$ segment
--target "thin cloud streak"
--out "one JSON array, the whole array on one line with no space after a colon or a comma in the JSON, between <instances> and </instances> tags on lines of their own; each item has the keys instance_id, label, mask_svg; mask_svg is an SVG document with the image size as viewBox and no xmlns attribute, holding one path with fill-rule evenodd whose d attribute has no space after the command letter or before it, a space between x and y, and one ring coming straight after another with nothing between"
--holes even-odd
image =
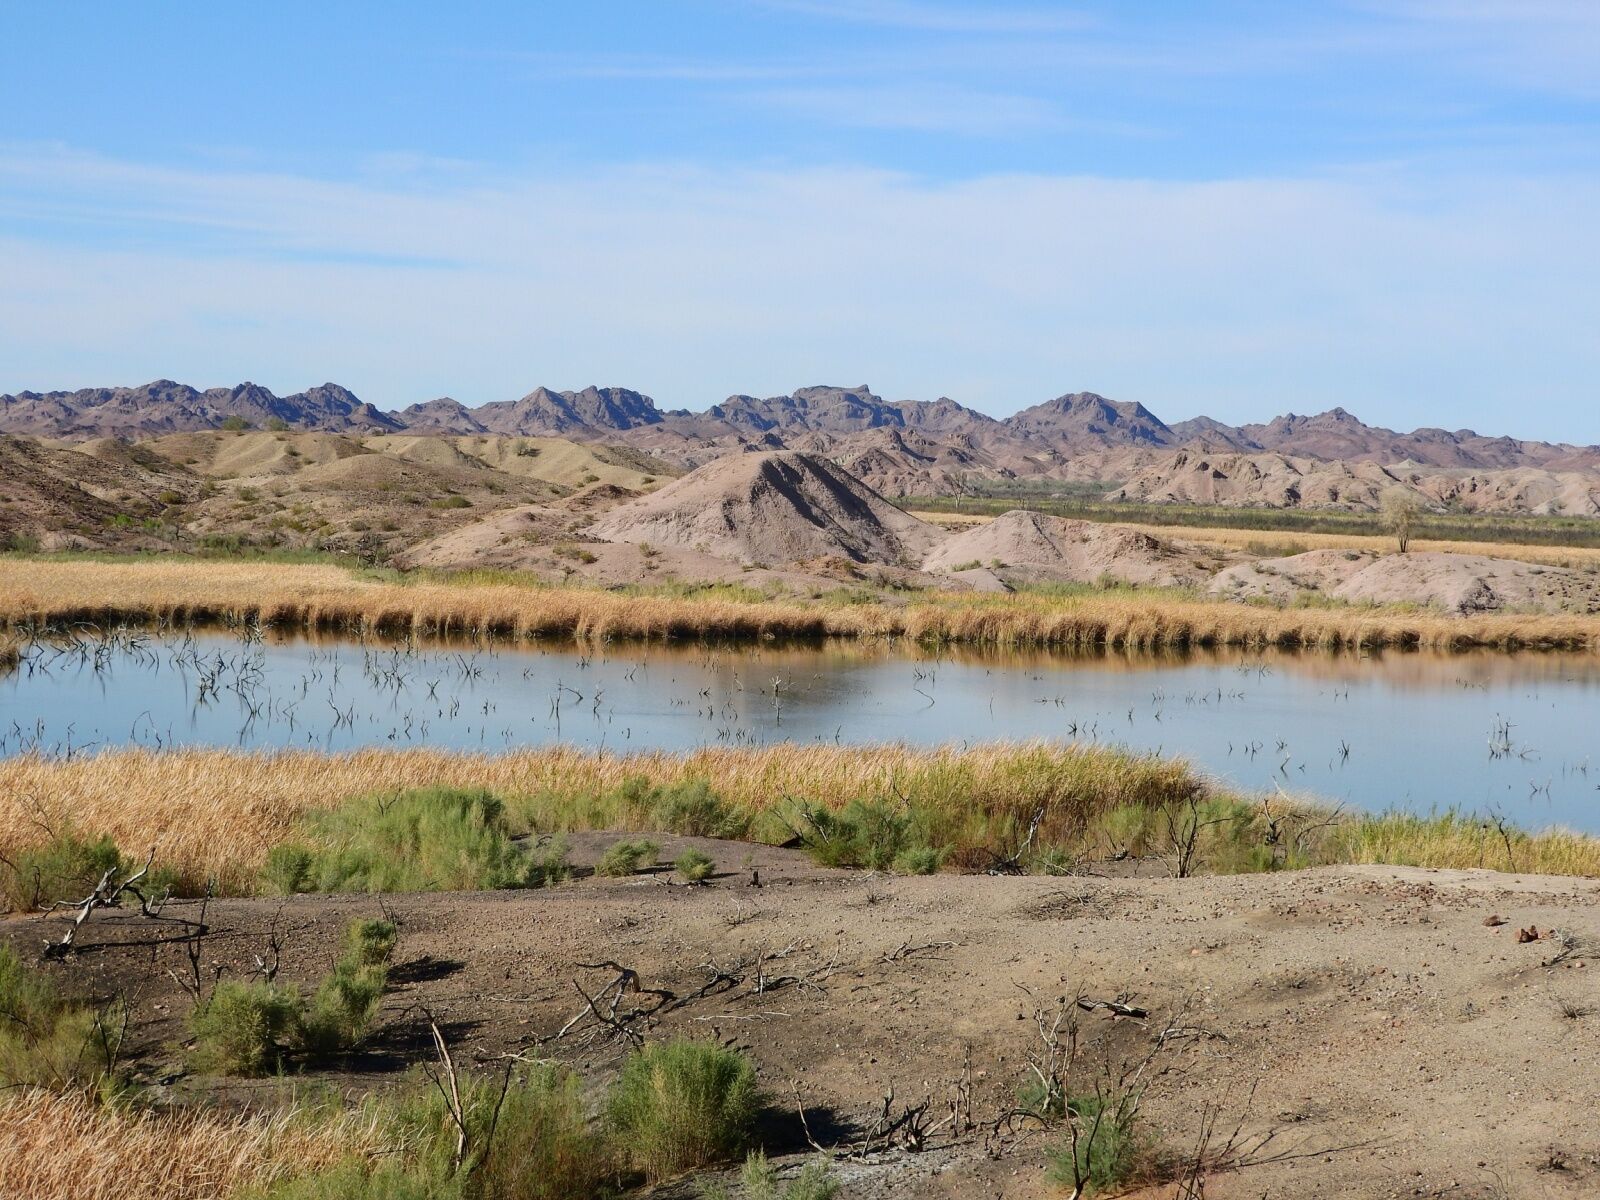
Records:
<instances>
[{"instance_id":1,"label":"thin cloud streak","mask_svg":"<svg viewBox=\"0 0 1600 1200\"><path fill-rule=\"evenodd\" d=\"M999 416L1078 386L1141 401L1174 420L1201 411L1236 421L1345 404L1375 420L1600 441L1600 422L1587 402L1600 357L1586 324L1600 234L1590 219L1600 186L1584 179L1433 183L1375 172L1338 178L1172 182L1019 174L937 184L890 172L841 169L722 171L642 165L559 178L482 175L457 187L333 183L290 176L181 170L14 146L0 152L0 191L35 214L70 199L74 219L97 224L96 244L0 217L0 251L12 285L0 295L0 389L136 382L162 375L213 383L248 377L289 390L333 377L386 407L448 393L469 402L517 396L535 384L621 383L646 388L665 404L699 408L734 391L782 392L808 382L870 382L894 398L949 395ZM1561 407L1589 419L1556 424Z\"/></svg>"},{"instance_id":2,"label":"thin cloud streak","mask_svg":"<svg viewBox=\"0 0 1600 1200\"><path fill-rule=\"evenodd\" d=\"M1007 35L1057 33L1080 30L1095 24L1085 13L1011 8L981 4L934 4L903 0L766 0L766 8L824 19L910 30L947 33Z\"/></svg>"}]
</instances>

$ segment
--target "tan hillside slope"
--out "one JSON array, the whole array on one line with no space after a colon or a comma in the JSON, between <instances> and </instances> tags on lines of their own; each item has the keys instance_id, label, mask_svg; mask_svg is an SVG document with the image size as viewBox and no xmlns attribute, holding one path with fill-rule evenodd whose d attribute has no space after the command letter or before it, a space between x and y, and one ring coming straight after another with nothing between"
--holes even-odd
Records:
<instances>
[{"instance_id":1,"label":"tan hillside slope","mask_svg":"<svg viewBox=\"0 0 1600 1200\"><path fill-rule=\"evenodd\" d=\"M1120 488L1108 494L1108 500L1137 502L1285 508L1317 507L1368 511L1376 508L1383 491L1403 484L1399 476L1373 462L1326 462L1277 454L1208 453L1185 450L1152 464L1135 474Z\"/></svg>"},{"instance_id":2,"label":"tan hillside slope","mask_svg":"<svg viewBox=\"0 0 1600 1200\"><path fill-rule=\"evenodd\" d=\"M1358 550L1318 550L1299 555L1240 564L1219 573L1209 590L1230 599L1266 598L1287 603L1309 593L1347 602L1384 604L1413 603L1461 615L1509 610L1530 612L1590 614L1600 612L1600 573L1476 555L1421 552L1382 555Z\"/></svg>"},{"instance_id":3,"label":"tan hillside slope","mask_svg":"<svg viewBox=\"0 0 1600 1200\"><path fill-rule=\"evenodd\" d=\"M615 508L594 524L590 533L603 540L688 548L743 562L801 562L839 554L859 562L890 564L916 563L939 538L938 530L901 510L833 462L819 456L792 452L736 455L712 462L653 494Z\"/></svg>"},{"instance_id":4,"label":"tan hillside slope","mask_svg":"<svg viewBox=\"0 0 1600 1200\"><path fill-rule=\"evenodd\" d=\"M1600 515L1600 473L1527 467L1470 470L1404 463L1385 465L1370 461L1326 461L1274 453L1209 452L1189 448L1140 465L1107 499L1115 501L1279 508L1324 508L1357 511L1376 511L1383 493L1398 486L1414 493L1430 508L1491 514Z\"/></svg>"}]
</instances>

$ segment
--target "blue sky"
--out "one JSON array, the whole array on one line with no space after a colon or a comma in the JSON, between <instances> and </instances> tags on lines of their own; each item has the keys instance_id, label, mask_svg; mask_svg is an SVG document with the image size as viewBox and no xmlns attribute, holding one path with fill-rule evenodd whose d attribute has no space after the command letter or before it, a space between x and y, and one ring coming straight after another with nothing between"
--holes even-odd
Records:
<instances>
[{"instance_id":1,"label":"blue sky","mask_svg":"<svg viewBox=\"0 0 1600 1200\"><path fill-rule=\"evenodd\" d=\"M641 387L667 406L703 407L736 390L770 395L814 382L867 383L891 398L951 397L997 415L1082 387L1141 402L1172 421L1201 412L1235 422L1343 404L1370 421L1599 442L1600 3L1557 0L999 5L911 0L546 4L20 4L3 0L0 30L11 50L0 88L0 392L178 378L204 387L250 378L284 392L331 378L390 408L447 393L469 403L594 382Z\"/></svg>"}]
</instances>

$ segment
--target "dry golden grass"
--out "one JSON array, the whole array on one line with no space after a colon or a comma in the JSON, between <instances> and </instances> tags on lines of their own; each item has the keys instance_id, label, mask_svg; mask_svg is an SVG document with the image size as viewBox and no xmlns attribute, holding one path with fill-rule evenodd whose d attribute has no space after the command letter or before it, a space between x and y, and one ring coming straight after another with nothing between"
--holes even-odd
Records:
<instances>
[{"instance_id":1,"label":"dry golden grass","mask_svg":"<svg viewBox=\"0 0 1600 1200\"><path fill-rule=\"evenodd\" d=\"M232 1117L198 1111L159 1114L100 1105L81 1097L31 1091L0 1097L0 1197L17 1200L217 1200L247 1186L269 1183L283 1176L330 1166L354 1153L373 1153L379 1148L371 1123L353 1115L337 1115L310 1121L292 1115Z\"/></svg>"},{"instance_id":2,"label":"dry golden grass","mask_svg":"<svg viewBox=\"0 0 1600 1200\"><path fill-rule=\"evenodd\" d=\"M620 755L554 747L487 755L433 750L364 750L351 753L115 750L68 761L29 756L0 760L0 855L43 841L46 826L110 836L128 853L157 848L157 861L193 884L214 876L224 891L249 891L270 848L295 838L297 821L308 811L336 806L351 797L428 786L486 788L509 798L542 796L564 829L616 827L633 814L599 806L595 799L639 775L658 785L703 778L730 804L756 814L791 797L836 808L854 799L891 799L904 794L948 818L955 836L962 822L1027 815L1044 804L1064 823L1080 825L1099 812L1124 805L1153 804L1200 786L1187 764L1097 747L997 744L974 749L795 746Z\"/></svg>"},{"instance_id":3,"label":"dry golden grass","mask_svg":"<svg viewBox=\"0 0 1600 1200\"><path fill-rule=\"evenodd\" d=\"M1458 815L1416 816L1395 813L1347 822L1334 833L1321 852L1326 861L1362 864L1402 865L1451 869L1488 869L1553 875L1600 877L1600 838L1559 829L1533 833L1515 829L1502 830L1491 822Z\"/></svg>"},{"instance_id":4,"label":"dry golden grass","mask_svg":"<svg viewBox=\"0 0 1600 1200\"><path fill-rule=\"evenodd\" d=\"M352 797L430 786L486 788L506 798L511 812L543 831L643 828L641 809L620 798L619 786L640 776L656 787L703 779L730 805L754 816L796 800L838 808L853 800L911 802L927 823L931 842L951 849L951 866L983 866L996 846L1014 842L1035 812L1044 811L1035 845L1091 855L1136 842L1159 854L1162 820L1147 815L1191 797L1227 807L1186 763L1103 747L1004 743L964 749L804 746L615 754L556 747L489 755L432 750L364 750L351 753L115 750L66 762L27 756L0 761L0 854L8 856L43 839L46 825L111 836L128 852L156 846L158 864L176 871L190 889L213 877L224 892L251 892L270 848L299 838L299 822L308 811L335 807ZM1525 834L1461 816L1351 815L1320 833L1300 861L1507 869L1554 874L1600 875L1600 839L1560 830ZM1218 846L1217 870L1248 869L1252 831L1241 826L1232 848ZM1302 824L1321 826L1307 802L1294 807ZM1249 824L1250 804L1235 807Z\"/></svg>"},{"instance_id":5,"label":"dry golden grass","mask_svg":"<svg viewBox=\"0 0 1600 1200\"><path fill-rule=\"evenodd\" d=\"M646 595L501 583L381 582L333 566L169 560L124 562L0 559L0 628L47 622L264 621L281 627L416 633L467 632L519 637L605 638L907 637L923 641L995 645L1142 648L1222 646L1595 649L1600 643L1600 617L1501 614L1460 619L1419 612L1362 608L1282 609L1166 595L1114 592L1064 596L921 593L910 601L830 604Z\"/></svg>"}]
</instances>

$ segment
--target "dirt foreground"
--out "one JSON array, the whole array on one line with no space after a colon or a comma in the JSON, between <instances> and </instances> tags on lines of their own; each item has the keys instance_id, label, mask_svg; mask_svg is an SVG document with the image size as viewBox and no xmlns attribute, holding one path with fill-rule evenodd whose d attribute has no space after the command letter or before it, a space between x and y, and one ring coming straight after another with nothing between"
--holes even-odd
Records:
<instances>
[{"instance_id":1,"label":"dirt foreground","mask_svg":"<svg viewBox=\"0 0 1600 1200\"><path fill-rule=\"evenodd\" d=\"M599 1089L620 1063L627 1041L588 1018L555 1036L585 1006L575 984L594 996L630 967L645 991L627 993L618 1012L653 1008L660 988L675 998L629 1026L651 1038L680 1033L720 1038L753 1054L775 1110L768 1143L798 1156L807 1149L794 1098L803 1097L811 1134L826 1145L858 1141L891 1086L895 1109L930 1098L929 1123L944 1120L955 1098L967 1111L932 1134L920 1154L899 1148L837 1163L843 1197L1054 1196L1042 1166L1055 1134L998 1139L992 1131L1040 1041L1033 1013L1079 994L1149 1011L1143 1019L1080 1009L1085 1080L1097 1063L1142 1056L1164 1031L1171 1034L1144 1077L1144 1124L1152 1143L1173 1156L1192 1151L1209 1112L1221 1132L1276 1133L1255 1164L1207 1178L1207 1197L1581 1197L1600 1193L1600 881L1476 872L1357 867L1222 878L888 876L818 869L794 851L663 837L663 860L692 843L713 853L720 871L709 886L678 885L667 872L625 879L582 878L541 892L393 896L383 902L403 927L392 986L372 1049L332 1084L351 1092L381 1085L429 1054L420 1005L441 1021L463 1057L496 1066L508 1052L569 1062ZM134 1005L140 1073L177 1098L213 1088L176 1068L189 1000L167 972L188 970L182 944L154 945L148 920L98 916L80 940L92 949L51 970L75 993L125 991ZM279 930L284 980L310 981L326 969L345 921L378 912L369 896L212 902L205 958L241 975ZM57 921L27 917L0 929L17 946L33 948ZM224 1098L270 1100L282 1083L223 1088ZM574 863L592 862L612 836L579 838ZM698 1195L690 1182L660 1194Z\"/></svg>"}]
</instances>

